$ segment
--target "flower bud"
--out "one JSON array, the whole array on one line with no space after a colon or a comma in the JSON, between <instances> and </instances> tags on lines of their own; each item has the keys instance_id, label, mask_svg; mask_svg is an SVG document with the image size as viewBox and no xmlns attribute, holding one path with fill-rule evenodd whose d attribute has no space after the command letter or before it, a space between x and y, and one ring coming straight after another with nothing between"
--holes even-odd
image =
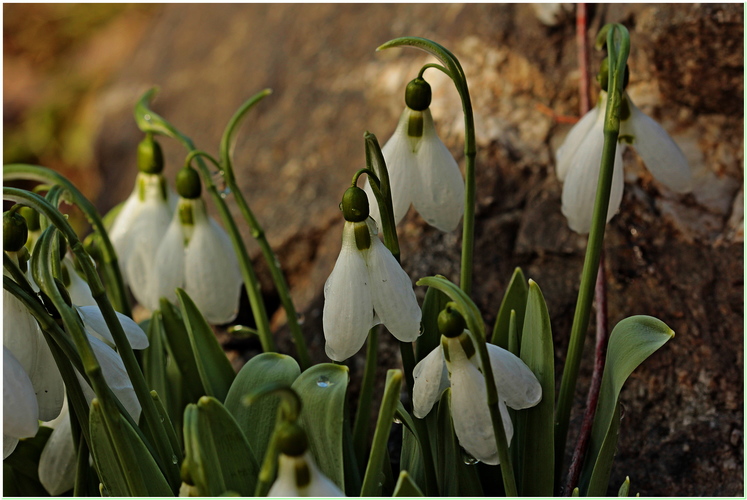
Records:
<instances>
[{"instance_id":1,"label":"flower bud","mask_svg":"<svg viewBox=\"0 0 747 500\"><path fill-rule=\"evenodd\" d=\"M36 231L40 229L39 216L38 212L31 207L23 206L18 211L22 217L23 216L26 221L27 225L29 231Z\"/></svg>"},{"instance_id":2,"label":"flower bud","mask_svg":"<svg viewBox=\"0 0 747 500\"><path fill-rule=\"evenodd\" d=\"M423 111L429 108L432 97L432 93L430 85L423 79L419 77L409 82L406 88L405 101L407 106L411 109L417 111Z\"/></svg>"},{"instance_id":3,"label":"flower bud","mask_svg":"<svg viewBox=\"0 0 747 500\"><path fill-rule=\"evenodd\" d=\"M457 337L463 332L466 327L465 320L456 308L456 304L453 302L449 302L439 314L437 321L439 332L442 335L449 338Z\"/></svg>"},{"instance_id":4,"label":"flower bud","mask_svg":"<svg viewBox=\"0 0 747 500\"><path fill-rule=\"evenodd\" d=\"M368 198L364 190L355 186L351 186L344 193L341 205L345 220L351 222L361 222L365 221L369 214L369 205Z\"/></svg>"},{"instance_id":5,"label":"flower bud","mask_svg":"<svg viewBox=\"0 0 747 500\"><path fill-rule=\"evenodd\" d=\"M188 199L196 199L200 197L201 193L201 181L198 172L193 168L189 166L186 166L178 172L176 179L176 184L177 192L180 197Z\"/></svg>"},{"instance_id":6,"label":"flower bud","mask_svg":"<svg viewBox=\"0 0 747 500\"><path fill-rule=\"evenodd\" d=\"M280 429L278 435L278 450L285 455L298 457L304 454L308 448L308 440L305 432L297 423L285 423Z\"/></svg>"},{"instance_id":7,"label":"flower bud","mask_svg":"<svg viewBox=\"0 0 747 500\"><path fill-rule=\"evenodd\" d=\"M23 248L28 237L28 229L26 221L18 212L12 210L4 213L3 222L3 247L5 251L16 252Z\"/></svg>"},{"instance_id":8,"label":"flower bud","mask_svg":"<svg viewBox=\"0 0 747 500\"><path fill-rule=\"evenodd\" d=\"M146 134L146 137L138 144L138 154L137 159L139 172L153 174L158 174L162 172L164 165L163 154L160 145L154 138L152 134Z\"/></svg>"}]
</instances>

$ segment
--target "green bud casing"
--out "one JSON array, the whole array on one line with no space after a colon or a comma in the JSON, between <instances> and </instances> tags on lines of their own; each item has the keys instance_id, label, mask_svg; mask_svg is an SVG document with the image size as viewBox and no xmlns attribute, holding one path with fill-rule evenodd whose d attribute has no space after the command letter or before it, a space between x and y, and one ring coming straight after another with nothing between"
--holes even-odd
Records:
<instances>
[{"instance_id":1,"label":"green bud casing","mask_svg":"<svg viewBox=\"0 0 747 500\"><path fill-rule=\"evenodd\" d=\"M186 166L178 172L176 179L176 185L177 191L180 197L188 199L196 199L200 197L201 193L201 182L199 174L195 169L189 166Z\"/></svg>"},{"instance_id":2,"label":"green bud casing","mask_svg":"<svg viewBox=\"0 0 747 500\"><path fill-rule=\"evenodd\" d=\"M462 334L466 326L465 320L457 310L455 302L449 302L441 312L439 313L437 322L438 324L439 333L444 336L450 338L456 337Z\"/></svg>"},{"instance_id":3,"label":"green bud casing","mask_svg":"<svg viewBox=\"0 0 747 500\"><path fill-rule=\"evenodd\" d=\"M351 186L344 193L341 205L345 220L351 222L362 222L366 220L369 214L369 204L367 195L362 189L355 186Z\"/></svg>"},{"instance_id":4,"label":"green bud casing","mask_svg":"<svg viewBox=\"0 0 747 500\"><path fill-rule=\"evenodd\" d=\"M278 450L285 455L296 457L303 455L308 448L308 440L305 432L298 424L287 422L279 429L278 436Z\"/></svg>"},{"instance_id":5,"label":"green bud casing","mask_svg":"<svg viewBox=\"0 0 747 500\"><path fill-rule=\"evenodd\" d=\"M3 223L3 248L5 251L16 252L23 248L28 237L28 228L25 218L15 211L4 212Z\"/></svg>"},{"instance_id":6,"label":"green bud casing","mask_svg":"<svg viewBox=\"0 0 747 500\"><path fill-rule=\"evenodd\" d=\"M432 93L430 85L423 78L416 78L407 84L405 98L406 105L411 109L417 111L423 111L429 108L432 97Z\"/></svg>"},{"instance_id":7,"label":"green bud casing","mask_svg":"<svg viewBox=\"0 0 747 500\"><path fill-rule=\"evenodd\" d=\"M138 154L137 159L139 171L151 174L158 174L162 172L164 165L163 154L160 145L154 138L152 134L146 134L146 137L138 144Z\"/></svg>"}]
</instances>

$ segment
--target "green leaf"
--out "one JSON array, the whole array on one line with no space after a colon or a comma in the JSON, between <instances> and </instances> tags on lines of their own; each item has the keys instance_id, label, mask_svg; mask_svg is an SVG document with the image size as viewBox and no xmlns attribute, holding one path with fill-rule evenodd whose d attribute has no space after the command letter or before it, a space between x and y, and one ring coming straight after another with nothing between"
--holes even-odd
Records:
<instances>
[{"instance_id":1,"label":"green leaf","mask_svg":"<svg viewBox=\"0 0 747 500\"><path fill-rule=\"evenodd\" d=\"M309 448L322 472L340 488L345 488L345 467L356 467L355 461L345 464L343 458L343 427L345 408L345 399L349 376L347 366L326 363L313 366L301 374L291 386L298 394L302 401L302 409L298 424L306 431L309 442Z\"/></svg>"},{"instance_id":2,"label":"green leaf","mask_svg":"<svg viewBox=\"0 0 747 500\"><path fill-rule=\"evenodd\" d=\"M602 378L598 404L592 429L589 447L581 476L581 491L586 496L602 496L606 494L616 446L620 421L619 394L625 382L633 370L674 336L674 332L660 320L647 316L634 316L625 319L618 323L611 333L608 345L606 362Z\"/></svg>"},{"instance_id":3,"label":"green leaf","mask_svg":"<svg viewBox=\"0 0 747 500\"><path fill-rule=\"evenodd\" d=\"M171 395L166 378L166 358L163 340L163 324L160 312L155 310L151 319L148 323L147 333L149 342L149 346L142 352L143 366L143 372L146 382L151 390L155 390L164 400L168 406L168 399Z\"/></svg>"},{"instance_id":4,"label":"green leaf","mask_svg":"<svg viewBox=\"0 0 747 500\"><path fill-rule=\"evenodd\" d=\"M103 414L104 410L98 400L94 399L91 406L90 417L91 450L101 482L110 496L155 496L160 497L173 496L172 490L155 461L138 435L128 422L117 413L110 416L111 428L106 422Z\"/></svg>"},{"instance_id":5,"label":"green leaf","mask_svg":"<svg viewBox=\"0 0 747 500\"><path fill-rule=\"evenodd\" d=\"M509 350L509 326L511 309L516 311L517 325L517 330L519 333L519 344L521 341L521 334L523 331L523 319L525 315L525 311L528 291L527 283L521 268L517 267L515 269L503 298L498 312L492 336L491 343L499 346L505 349Z\"/></svg>"},{"instance_id":6,"label":"green leaf","mask_svg":"<svg viewBox=\"0 0 747 500\"><path fill-rule=\"evenodd\" d=\"M627 475L625 480L618 491L618 497L627 497L629 496L630 484L630 479Z\"/></svg>"},{"instance_id":7,"label":"green leaf","mask_svg":"<svg viewBox=\"0 0 747 500\"><path fill-rule=\"evenodd\" d=\"M167 341L167 346L169 354L179 371L183 380L182 386L185 391L184 397L190 402L196 403L206 392L201 379L187 329L183 321L179 309L162 297L160 304L165 336Z\"/></svg>"},{"instance_id":8,"label":"green leaf","mask_svg":"<svg viewBox=\"0 0 747 500\"><path fill-rule=\"evenodd\" d=\"M198 489L201 496L219 496L228 491L238 492L242 496L252 496L257 482L259 468L256 460L242 431L231 414L215 397L203 396L196 405L190 403L185 412L185 446L186 454L182 469Z\"/></svg>"},{"instance_id":9,"label":"green leaf","mask_svg":"<svg viewBox=\"0 0 747 500\"><path fill-rule=\"evenodd\" d=\"M220 401L224 401L230 387L236 375L232 367L209 325L195 304L185 291L177 288L177 295L197 366L198 371L207 395L214 397Z\"/></svg>"},{"instance_id":10,"label":"green leaf","mask_svg":"<svg viewBox=\"0 0 747 500\"><path fill-rule=\"evenodd\" d=\"M423 497L424 495L421 490L411 478L406 470L401 470L394 492L393 497Z\"/></svg>"},{"instance_id":11,"label":"green leaf","mask_svg":"<svg viewBox=\"0 0 747 500\"><path fill-rule=\"evenodd\" d=\"M244 365L237 375L230 388L225 403L225 407L233 416L244 433L255 457L260 462L265 455L275 424L278 412L278 408L281 398L276 395L267 395L258 399L249 406L244 403L243 398L247 395L270 383L278 383L290 386L300 374L300 369L297 362L291 356L275 353L263 353L254 357Z\"/></svg>"},{"instance_id":12,"label":"green leaf","mask_svg":"<svg viewBox=\"0 0 747 500\"><path fill-rule=\"evenodd\" d=\"M530 279L521 345L521 358L536 376L542 388L542 399L537 406L516 412L519 416L519 422L517 426L517 446L519 446L520 464L519 472L521 476L517 482L520 486L520 495L525 496L552 496L554 485L554 393L555 389L554 368L554 352L549 314L541 291L538 285Z\"/></svg>"},{"instance_id":13,"label":"green leaf","mask_svg":"<svg viewBox=\"0 0 747 500\"><path fill-rule=\"evenodd\" d=\"M475 497L484 495L481 485L476 465L477 462L465 463L465 456L454 431L451 413L450 388L445 390L440 399L437 419L438 423L439 437L437 448L437 475L440 479L439 491L442 496L455 497L462 496Z\"/></svg>"},{"instance_id":14,"label":"green leaf","mask_svg":"<svg viewBox=\"0 0 747 500\"><path fill-rule=\"evenodd\" d=\"M422 311L422 320L423 332L417 340L416 345L416 361L419 362L428 355L431 351L439 346L441 335L438 329L437 319L440 312L450 300L446 294L434 288L428 288L423 304Z\"/></svg>"},{"instance_id":15,"label":"green leaf","mask_svg":"<svg viewBox=\"0 0 747 500\"><path fill-rule=\"evenodd\" d=\"M402 439L402 448L400 460L400 472L408 472L408 480L418 485L421 485L420 489L425 489L425 476L422 452L417 439L411 430L403 424L402 429L403 434ZM395 497L396 495L396 489L395 487Z\"/></svg>"}]
</instances>

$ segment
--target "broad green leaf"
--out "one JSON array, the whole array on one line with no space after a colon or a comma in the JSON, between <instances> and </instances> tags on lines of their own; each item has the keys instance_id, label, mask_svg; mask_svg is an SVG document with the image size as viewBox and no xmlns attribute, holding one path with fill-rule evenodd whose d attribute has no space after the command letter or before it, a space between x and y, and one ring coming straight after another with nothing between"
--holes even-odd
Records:
<instances>
[{"instance_id":1,"label":"broad green leaf","mask_svg":"<svg viewBox=\"0 0 747 500\"><path fill-rule=\"evenodd\" d=\"M243 398L247 395L270 383L279 383L290 386L300 374L300 369L297 362L291 356L275 353L263 353L254 357L246 363L238 373L229 390L225 403L225 407L233 416L246 437L252 451L258 462L263 460L277 419L280 396L274 395L267 395L258 399L250 405L244 403Z\"/></svg>"},{"instance_id":2,"label":"broad green leaf","mask_svg":"<svg viewBox=\"0 0 747 500\"><path fill-rule=\"evenodd\" d=\"M484 495L479 478L476 462L466 455L459 444L458 439L454 431L451 413L450 388L445 390L440 399L437 417L439 436L437 447L438 456L436 473L440 481L439 488L441 496L455 497L462 496L475 497ZM496 478L500 477L497 473Z\"/></svg>"},{"instance_id":3,"label":"broad green leaf","mask_svg":"<svg viewBox=\"0 0 747 500\"><path fill-rule=\"evenodd\" d=\"M624 319L617 324L610 335L605 366L602 378L599 399L592 429L589 447L581 476L581 492L588 496L602 496L606 494L617 441L620 417L619 398L621 389L633 370L674 336L674 332L660 320L647 316L635 316Z\"/></svg>"},{"instance_id":4,"label":"broad green leaf","mask_svg":"<svg viewBox=\"0 0 747 500\"><path fill-rule=\"evenodd\" d=\"M166 368L166 378L170 393L167 409L179 442L183 442L183 421L184 409L190 402L187 398L186 392L182 375L174 359L173 355L168 354Z\"/></svg>"},{"instance_id":5,"label":"broad green leaf","mask_svg":"<svg viewBox=\"0 0 747 500\"><path fill-rule=\"evenodd\" d=\"M554 393L555 389L554 368L554 352L549 314L541 291L538 285L530 279L520 352L522 360L532 371L537 378L542 388L542 398L538 405L518 412L517 441L521 463L518 471L521 475L517 481L521 496L552 496L554 484Z\"/></svg>"},{"instance_id":6,"label":"broad green leaf","mask_svg":"<svg viewBox=\"0 0 747 500\"><path fill-rule=\"evenodd\" d=\"M439 346L441 335L438 329L437 319L439 314L450 300L446 294L434 288L428 288L423 304L422 311L422 325L423 331L416 343L416 361L418 362L428 355L431 351Z\"/></svg>"},{"instance_id":7,"label":"broad green leaf","mask_svg":"<svg viewBox=\"0 0 747 500\"><path fill-rule=\"evenodd\" d=\"M422 491L412 479L406 470L401 470L394 492L393 497L423 497L424 495Z\"/></svg>"},{"instance_id":8,"label":"broad green leaf","mask_svg":"<svg viewBox=\"0 0 747 500\"><path fill-rule=\"evenodd\" d=\"M143 442L128 422L117 413L109 416L110 428L103 414L104 410L98 400L94 399L91 406L90 417L90 432L92 440L92 455L101 481L110 496L173 496L170 486Z\"/></svg>"},{"instance_id":9,"label":"broad green leaf","mask_svg":"<svg viewBox=\"0 0 747 500\"><path fill-rule=\"evenodd\" d=\"M163 343L163 323L161 317L160 312L156 310L148 324L147 333L149 342L149 346L142 352L143 366L143 374L150 390L154 390L164 399L166 407L170 396L170 392L166 377L166 355Z\"/></svg>"},{"instance_id":10,"label":"broad green leaf","mask_svg":"<svg viewBox=\"0 0 747 500\"><path fill-rule=\"evenodd\" d=\"M521 341L521 335L523 331L523 321L527 300L527 296L528 290L527 283L521 268L517 267L515 269L503 298L496 318L496 322L493 331L491 342L505 349L509 350L509 328L510 314L511 310L516 311L517 323L517 330L519 334L519 341Z\"/></svg>"},{"instance_id":11,"label":"broad green leaf","mask_svg":"<svg viewBox=\"0 0 747 500\"><path fill-rule=\"evenodd\" d=\"M45 489L38 480L33 479L19 470L4 463L3 466L3 498L18 497L33 497L40 498L49 496Z\"/></svg>"},{"instance_id":12,"label":"broad green leaf","mask_svg":"<svg viewBox=\"0 0 747 500\"><path fill-rule=\"evenodd\" d=\"M298 394L303 402L299 423L306 432L309 442L309 448L322 472L340 488L345 488L345 467L356 467L355 461L345 464L343 458L343 427L345 408L345 399L349 376L347 366L326 363L313 366L301 374L291 386Z\"/></svg>"},{"instance_id":13,"label":"broad green leaf","mask_svg":"<svg viewBox=\"0 0 747 500\"><path fill-rule=\"evenodd\" d=\"M219 496L228 491L234 491L243 496L250 496L254 494L259 471L257 462L242 431L231 414L216 398L204 396L196 404L190 404L185 411L185 446L186 454L182 469L198 489L201 496Z\"/></svg>"},{"instance_id":14,"label":"broad green leaf","mask_svg":"<svg viewBox=\"0 0 747 500\"><path fill-rule=\"evenodd\" d=\"M206 392L201 379L188 333L179 309L162 297L160 301L161 311L168 352L180 374L183 381L184 396L189 402L196 403ZM180 409L179 420L182 417ZM171 375L170 379L175 378Z\"/></svg>"},{"instance_id":15,"label":"broad green leaf","mask_svg":"<svg viewBox=\"0 0 747 500\"><path fill-rule=\"evenodd\" d=\"M235 377L235 373L223 350L217 340L212 330L193 301L183 289L177 289L177 295L184 320L202 384L206 391L206 395L214 397L220 401L224 401L230 387Z\"/></svg>"}]
</instances>

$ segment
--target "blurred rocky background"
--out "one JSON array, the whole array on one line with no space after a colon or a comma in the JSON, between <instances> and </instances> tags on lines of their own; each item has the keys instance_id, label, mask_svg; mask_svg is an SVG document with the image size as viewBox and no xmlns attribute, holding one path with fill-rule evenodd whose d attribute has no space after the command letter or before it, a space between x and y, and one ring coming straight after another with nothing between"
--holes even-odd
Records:
<instances>
[{"instance_id":1,"label":"blurred rocky background","mask_svg":"<svg viewBox=\"0 0 747 500\"><path fill-rule=\"evenodd\" d=\"M325 361L321 323L322 289L339 250L342 221L337 206L352 173L364 165L363 132L369 130L386 142L404 105L404 87L431 58L411 48L374 52L379 44L399 36L423 36L445 45L460 59L469 83L477 130L477 218L474 299L491 325L514 266L519 266L542 287L552 318L558 365L564 360L586 239L570 232L560 211L561 186L554 173L553 155L578 113L578 59L575 37L575 8L572 4L526 5L124 5L4 4L4 161L38 163L64 172L103 212L124 200L132 189L139 133L131 116L135 100L153 85L161 89L152 107L206 150L216 154L222 130L235 109L258 90L270 87L274 92L251 112L240 134L234 160L239 181L283 265L315 359ZM625 409L610 494L630 475L632 492L647 496L743 496L743 6L737 4L647 5L589 5L589 42L605 22L622 22L631 30L630 94L637 105L663 125L684 151L696 175L694 192L681 197L655 182L632 150L626 153L626 189L620 213L609 224L606 242L610 325L631 314L648 314L663 319L677 335L633 374L621 397ZM400 226L403 265L413 278L439 273L457 281L461 234L439 234L412 212ZM428 71L434 94L432 109L439 133L459 162L463 163L463 124L457 92L441 73ZM279 303L255 244L245 230L271 310ZM237 367L257 350L256 343L223 337ZM176 143L163 139L169 177L182 165L186 152ZM588 339L576 406L584 407L593 343ZM383 337L381 371L398 363L397 348ZM294 353L279 312L273 320L283 351ZM364 353L349 361L353 385L358 384ZM592 50L590 72L595 75L601 57Z\"/></svg>"}]
</instances>

